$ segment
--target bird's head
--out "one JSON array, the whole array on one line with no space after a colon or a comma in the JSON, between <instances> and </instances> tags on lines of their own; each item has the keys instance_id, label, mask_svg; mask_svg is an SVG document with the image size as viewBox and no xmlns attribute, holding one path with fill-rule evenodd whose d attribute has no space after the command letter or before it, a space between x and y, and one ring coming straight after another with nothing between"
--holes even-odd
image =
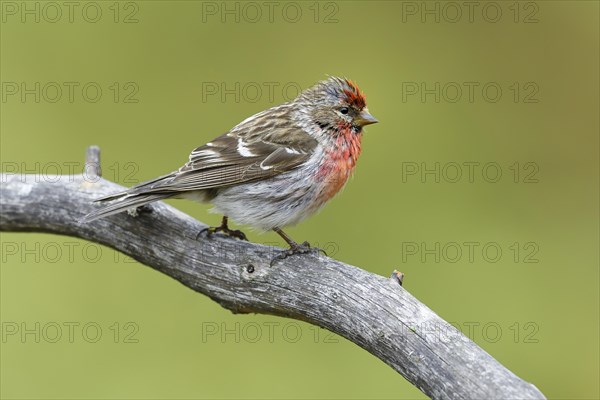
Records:
<instances>
[{"instance_id":1,"label":"bird's head","mask_svg":"<svg viewBox=\"0 0 600 400\"><path fill-rule=\"evenodd\" d=\"M379 122L368 111L364 94L360 91L356 84L345 78L332 77L320 82L302 92L295 101L301 104L311 122L317 125L324 131L335 133L340 130L351 129L356 133L361 133L363 126Z\"/></svg>"}]
</instances>

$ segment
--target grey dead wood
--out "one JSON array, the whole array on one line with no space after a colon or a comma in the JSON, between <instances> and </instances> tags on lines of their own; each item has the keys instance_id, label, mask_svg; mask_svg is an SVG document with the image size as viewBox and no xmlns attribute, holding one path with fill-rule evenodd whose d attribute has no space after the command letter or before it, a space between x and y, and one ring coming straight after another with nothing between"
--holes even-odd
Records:
<instances>
[{"instance_id":1,"label":"grey dead wood","mask_svg":"<svg viewBox=\"0 0 600 400\"><path fill-rule=\"evenodd\" d=\"M186 286L209 297L234 313L254 313L269 314L301 320L330 330L357 344L386 363L432 399L545 399L544 395L533 385L519 378L473 342L415 298L401 286L402 274L394 272L389 279L318 254L289 257L270 266L270 261L281 249L241 241L217 235L210 238L195 236L207 226L161 201L139 211L137 216L123 213L82 225L77 221L96 207L92 200L100 196L120 191L123 187L101 178L99 149L93 146L88 149L86 167L82 175L45 176L16 174L1 174L0 230L6 232L44 232L78 237L111 247L177 280Z\"/></svg>"}]
</instances>

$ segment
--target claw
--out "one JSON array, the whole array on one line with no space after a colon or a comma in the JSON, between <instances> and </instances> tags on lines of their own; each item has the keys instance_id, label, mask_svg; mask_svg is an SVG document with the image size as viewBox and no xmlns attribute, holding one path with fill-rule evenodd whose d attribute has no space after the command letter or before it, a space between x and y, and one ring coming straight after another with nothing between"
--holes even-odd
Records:
<instances>
[{"instance_id":1,"label":"claw","mask_svg":"<svg viewBox=\"0 0 600 400\"><path fill-rule=\"evenodd\" d=\"M231 237L237 238L241 240L248 241L246 235L240 230L235 230L229 229L228 224L228 218L224 215L221 226L215 227L208 227L201 230L196 236L196 241L205 231L208 237L215 233L221 232Z\"/></svg>"},{"instance_id":2,"label":"claw","mask_svg":"<svg viewBox=\"0 0 600 400\"><path fill-rule=\"evenodd\" d=\"M317 253L321 252L325 255L328 255L324 250L316 247L311 247L309 243L306 241L301 244L294 243L289 249L283 251L272 259L270 263L271 267L277 260L283 260L290 256L298 254L302 254Z\"/></svg>"}]
</instances>

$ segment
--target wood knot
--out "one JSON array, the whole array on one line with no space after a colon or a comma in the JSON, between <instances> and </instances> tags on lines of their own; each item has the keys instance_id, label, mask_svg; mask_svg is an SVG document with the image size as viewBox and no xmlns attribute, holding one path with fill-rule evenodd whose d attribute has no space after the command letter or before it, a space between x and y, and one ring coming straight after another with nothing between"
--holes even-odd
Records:
<instances>
[{"instance_id":1,"label":"wood knot","mask_svg":"<svg viewBox=\"0 0 600 400\"><path fill-rule=\"evenodd\" d=\"M396 270L394 270L389 278L393 280L401 286L403 285L403 282L405 274Z\"/></svg>"}]
</instances>

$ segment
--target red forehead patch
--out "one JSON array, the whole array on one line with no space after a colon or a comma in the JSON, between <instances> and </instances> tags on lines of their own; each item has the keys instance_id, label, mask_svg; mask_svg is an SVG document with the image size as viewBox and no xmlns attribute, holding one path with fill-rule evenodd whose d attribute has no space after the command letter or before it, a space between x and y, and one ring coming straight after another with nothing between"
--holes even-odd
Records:
<instances>
[{"instance_id":1,"label":"red forehead patch","mask_svg":"<svg viewBox=\"0 0 600 400\"><path fill-rule=\"evenodd\" d=\"M364 94L361 92L356 84L350 80L346 80L346 82L351 89L349 90L344 90L348 103L360 110L366 106L366 100Z\"/></svg>"}]
</instances>

